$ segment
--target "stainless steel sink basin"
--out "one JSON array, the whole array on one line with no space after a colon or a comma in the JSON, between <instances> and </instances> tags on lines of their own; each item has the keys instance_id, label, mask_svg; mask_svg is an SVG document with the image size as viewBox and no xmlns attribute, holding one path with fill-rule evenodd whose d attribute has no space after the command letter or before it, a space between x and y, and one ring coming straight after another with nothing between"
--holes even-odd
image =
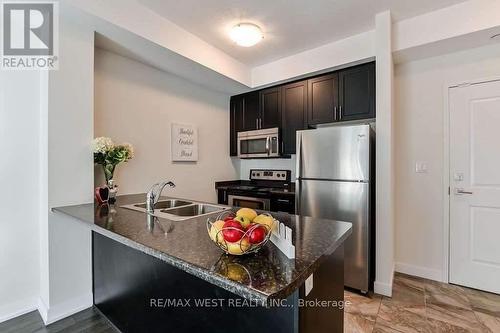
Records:
<instances>
[{"instance_id":1,"label":"stainless steel sink basin","mask_svg":"<svg viewBox=\"0 0 500 333\"><path fill-rule=\"evenodd\" d=\"M223 211L229 209L229 207L221 206L217 205L200 203L177 199L160 200L156 203L154 213L151 215L171 220L184 220ZM137 203L122 206L120 207L146 213L146 203Z\"/></svg>"},{"instance_id":2,"label":"stainless steel sink basin","mask_svg":"<svg viewBox=\"0 0 500 333\"><path fill-rule=\"evenodd\" d=\"M175 199L171 199L167 200L161 200L156 203L155 208L156 209L165 209L189 205L193 204L193 202ZM138 208L146 209L146 203L141 203L140 204L136 204L132 205Z\"/></svg>"},{"instance_id":3,"label":"stainless steel sink basin","mask_svg":"<svg viewBox=\"0 0 500 333\"><path fill-rule=\"evenodd\" d=\"M206 204L196 204L175 208L161 210L162 213L166 213L178 216L184 216L191 217L203 215L212 213L224 210L224 207Z\"/></svg>"}]
</instances>

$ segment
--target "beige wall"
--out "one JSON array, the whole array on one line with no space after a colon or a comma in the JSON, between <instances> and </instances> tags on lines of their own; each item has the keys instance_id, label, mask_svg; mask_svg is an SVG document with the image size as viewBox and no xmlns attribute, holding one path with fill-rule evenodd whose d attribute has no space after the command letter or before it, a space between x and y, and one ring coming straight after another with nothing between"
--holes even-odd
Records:
<instances>
[{"instance_id":1,"label":"beige wall","mask_svg":"<svg viewBox=\"0 0 500 333\"><path fill-rule=\"evenodd\" d=\"M185 80L107 51L96 49L95 58L95 128L95 136L110 136L116 143L131 142L135 148L135 158L129 162L118 166L115 175L121 194L145 192L155 182L166 179L174 181L178 187L166 190L166 194L193 199L216 202L215 181L237 178L237 170L229 156L229 96L211 91ZM170 157L170 122L190 123L198 125L199 147L199 159L197 163L172 163ZM102 184L102 170L96 169L96 184Z\"/></svg>"},{"instance_id":2,"label":"beige wall","mask_svg":"<svg viewBox=\"0 0 500 333\"><path fill-rule=\"evenodd\" d=\"M436 279L443 278L444 247L446 243L444 239L443 211L444 153L443 143L444 133L444 114L445 92L444 88L447 83L457 83L471 79L500 76L500 44L494 44L490 46L402 64L397 66L395 71L396 105L396 238L396 270ZM428 162L428 173L415 173L415 161Z\"/></svg>"}]
</instances>

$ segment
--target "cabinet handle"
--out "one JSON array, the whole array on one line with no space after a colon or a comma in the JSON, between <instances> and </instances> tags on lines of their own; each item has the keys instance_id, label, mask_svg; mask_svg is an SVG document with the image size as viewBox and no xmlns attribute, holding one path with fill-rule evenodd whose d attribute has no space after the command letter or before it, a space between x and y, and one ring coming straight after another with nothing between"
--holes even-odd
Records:
<instances>
[{"instance_id":1,"label":"cabinet handle","mask_svg":"<svg viewBox=\"0 0 500 333\"><path fill-rule=\"evenodd\" d=\"M262 118L259 118L259 129L262 129Z\"/></svg>"},{"instance_id":2,"label":"cabinet handle","mask_svg":"<svg viewBox=\"0 0 500 333\"><path fill-rule=\"evenodd\" d=\"M337 120L337 106L334 106L334 120Z\"/></svg>"},{"instance_id":3,"label":"cabinet handle","mask_svg":"<svg viewBox=\"0 0 500 333\"><path fill-rule=\"evenodd\" d=\"M340 121L342 118L342 106L339 106L339 116L338 117Z\"/></svg>"},{"instance_id":4,"label":"cabinet handle","mask_svg":"<svg viewBox=\"0 0 500 333\"><path fill-rule=\"evenodd\" d=\"M259 129L259 120L257 117L256 122L256 129Z\"/></svg>"},{"instance_id":5,"label":"cabinet handle","mask_svg":"<svg viewBox=\"0 0 500 333\"><path fill-rule=\"evenodd\" d=\"M281 199L277 199L278 202L289 203L291 202L288 200Z\"/></svg>"}]
</instances>

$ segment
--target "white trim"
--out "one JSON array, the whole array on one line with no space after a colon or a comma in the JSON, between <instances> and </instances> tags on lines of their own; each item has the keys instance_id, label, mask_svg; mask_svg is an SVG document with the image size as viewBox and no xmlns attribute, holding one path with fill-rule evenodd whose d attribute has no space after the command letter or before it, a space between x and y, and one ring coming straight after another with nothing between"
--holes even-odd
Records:
<instances>
[{"instance_id":1,"label":"white trim","mask_svg":"<svg viewBox=\"0 0 500 333\"><path fill-rule=\"evenodd\" d=\"M15 302L2 306L0 313L0 323L14 318L36 310L36 298L28 298L23 300Z\"/></svg>"},{"instance_id":2,"label":"white trim","mask_svg":"<svg viewBox=\"0 0 500 333\"><path fill-rule=\"evenodd\" d=\"M449 150L450 134L449 121L450 117L449 102L449 89L451 89L451 85L445 85L443 89L444 102L443 125L443 203L443 243L442 274L441 281L447 283L449 282L449 261L450 253L449 255L450 235L450 201L449 193L450 183L449 179L450 165L449 157L450 155Z\"/></svg>"},{"instance_id":3,"label":"white trim","mask_svg":"<svg viewBox=\"0 0 500 333\"><path fill-rule=\"evenodd\" d=\"M392 297L392 291L394 275L395 267L393 267L391 277L391 279L389 283L377 281L374 282L374 292L377 294L389 297Z\"/></svg>"},{"instance_id":4,"label":"white trim","mask_svg":"<svg viewBox=\"0 0 500 333\"><path fill-rule=\"evenodd\" d=\"M477 78L466 80L465 80L458 82L450 82L444 86L448 89L458 87L462 85L487 83L496 81L500 81L500 76L490 76L492 77L481 78Z\"/></svg>"},{"instance_id":5,"label":"white trim","mask_svg":"<svg viewBox=\"0 0 500 333\"><path fill-rule=\"evenodd\" d=\"M432 269L425 267L402 263L397 262L395 268L396 272L402 273L413 276L419 277L436 281L443 282L443 272L440 270Z\"/></svg>"},{"instance_id":6,"label":"white trim","mask_svg":"<svg viewBox=\"0 0 500 333\"><path fill-rule=\"evenodd\" d=\"M38 306L38 310L45 324L48 325L62 319L93 306L93 297L92 292L63 302L50 307L47 306L43 300L39 297Z\"/></svg>"}]
</instances>

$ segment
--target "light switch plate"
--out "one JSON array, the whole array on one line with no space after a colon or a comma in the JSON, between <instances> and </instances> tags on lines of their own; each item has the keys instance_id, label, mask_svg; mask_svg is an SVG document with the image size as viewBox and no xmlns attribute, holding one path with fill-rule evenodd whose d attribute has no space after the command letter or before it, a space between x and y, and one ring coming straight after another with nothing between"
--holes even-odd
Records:
<instances>
[{"instance_id":1,"label":"light switch plate","mask_svg":"<svg viewBox=\"0 0 500 333\"><path fill-rule=\"evenodd\" d=\"M427 173L428 167L426 162L418 161L417 161L415 165L415 172L418 173Z\"/></svg>"}]
</instances>

